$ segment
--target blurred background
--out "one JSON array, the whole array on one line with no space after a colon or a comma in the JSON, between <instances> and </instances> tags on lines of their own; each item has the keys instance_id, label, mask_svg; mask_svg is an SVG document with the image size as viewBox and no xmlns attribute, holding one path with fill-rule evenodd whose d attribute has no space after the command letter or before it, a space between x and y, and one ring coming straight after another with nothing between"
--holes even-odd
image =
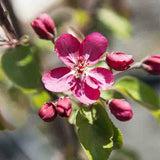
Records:
<instances>
[{"instance_id":1,"label":"blurred background","mask_svg":"<svg viewBox=\"0 0 160 160\"><path fill-rule=\"evenodd\" d=\"M0 160L83 160L87 158L80 147L76 136L74 132L74 127L68 123L67 119L58 118L52 123L45 123L38 117L38 110L45 102L50 100L50 95L44 90L39 82L41 75L46 71L62 65L54 53L54 48L53 44L47 41L39 39L30 26L30 22L40 14L45 12L51 15L55 22L57 31L57 35L70 31L72 27L79 30L86 35L94 31L99 32L106 36L109 42L108 52L118 51L133 55L135 60L138 61L148 55L160 54L160 0L154 0L150 1L142 0L138 1L126 0L39 0L4 0L4 4L9 12L14 27L19 38L24 35L29 35L33 47L26 50L21 50L9 51L4 48L0 47L0 56L2 63L0 67L0 118L3 123L2 129L4 127L12 130L16 128L14 131L0 131ZM160 140L160 126L150 113L145 109L136 104L131 102L134 113L133 119L128 122L120 122L111 116L114 123L121 130L124 140L124 148L118 151L113 151L110 160L155 160L159 159ZM160 77L148 75L145 71L130 71L129 74L139 77L153 87L160 96ZM16 57L12 56L14 51L16 55L22 52L25 54ZM4 33L0 27L0 33L1 37L5 38ZM21 68L14 65L18 62ZM19 76L24 77L20 82Z\"/></svg>"}]
</instances>

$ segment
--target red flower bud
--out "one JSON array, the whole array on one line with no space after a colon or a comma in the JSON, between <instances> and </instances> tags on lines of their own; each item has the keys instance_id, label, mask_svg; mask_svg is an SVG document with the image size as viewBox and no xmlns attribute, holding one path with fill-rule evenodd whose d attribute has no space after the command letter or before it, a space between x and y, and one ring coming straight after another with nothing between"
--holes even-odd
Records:
<instances>
[{"instance_id":1,"label":"red flower bud","mask_svg":"<svg viewBox=\"0 0 160 160\"><path fill-rule=\"evenodd\" d=\"M40 14L31 24L31 25L34 30L38 35L41 39L53 40L55 35L55 25L53 20L48 14L44 13L42 14Z\"/></svg>"},{"instance_id":2,"label":"red flower bud","mask_svg":"<svg viewBox=\"0 0 160 160\"><path fill-rule=\"evenodd\" d=\"M123 121L127 121L131 119L133 115L132 109L130 105L126 100L122 99L114 99L109 102L109 107L111 111L111 112L118 120Z\"/></svg>"},{"instance_id":3,"label":"red flower bud","mask_svg":"<svg viewBox=\"0 0 160 160\"><path fill-rule=\"evenodd\" d=\"M128 55L124 53L116 53L115 52L111 53L110 54L108 53L106 57L106 61L109 67L110 67L118 71L120 71L127 70L134 61L132 57L132 55Z\"/></svg>"},{"instance_id":4,"label":"red flower bud","mask_svg":"<svg viewBox=\"0 0 160 160\"><path fill-rule=\"evenodd\" d=\"M72 109L71 107L72 105L69 97L63 97L65 98L61 98L57 101L56 106L56 110L59 115L63 117L69 117L71 113Z\"/></svg>"},{"instance_id":5,"label":"red flower bud","mask_svg":"<svg viewBox=\"0 0 160 160\"><path fill-rule=\"evenodd\" d=\"M147 58L147 59L143 61L142 66L145 70L152 74L157 75L159 75L160 73L160 55L153 55L155 56L151 56Z\"/></svg>"},{"instance_id":6,"label":"red flower bud","mask_svg":"<svg viewBox=\"0 0 160 160\"><path fill-rule=\"evenodd\" d=\"M50 102L45 103L42 107L41 107L39 111L39 115L43 121L44 120L46 122L50 122L54 120L56 117L57 113L56 113L54 104Z\"/></svg>"}]
</instances>

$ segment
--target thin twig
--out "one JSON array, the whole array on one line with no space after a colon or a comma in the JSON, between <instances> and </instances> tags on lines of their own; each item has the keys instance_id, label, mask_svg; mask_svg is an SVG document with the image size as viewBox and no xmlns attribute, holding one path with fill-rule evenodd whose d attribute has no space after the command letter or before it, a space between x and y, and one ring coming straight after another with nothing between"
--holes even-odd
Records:
<instances>
[{"instance_id":1,"label":"thin twig","mask_svg":"<svg viewBox=\"0 0 160 160\"><path fill-rule=\"evenodd\" d=\"M16 37L16 33L15 33L13 28L10 22L9 21L6 13L2 6L2 2L0 2L0 24L5 33L6 37L11 41L13 41Z\"/></svg>"},{"instance_id":2,"label":"thin twig","mask_svg":"<svg viewBox=\"0 0 160 160\"><path fill-rule=\"evenodd\" d=\"M3 0L3 3L7 11L8 10L9 11L10 19L12 20L12 24L16 34L16 37L20 38L21 37L23 33L22 32L21 26L19 22L18 18L17 18L12 6L11 1L12 0Z\"/></svg>"},{"instance_id":3,"label":"thin twig","mask_svg":"<svg viewBox=\"0 0 160 160\"><path fill-rule=\"evenodd\" d=\"M128 70L122 71L116 71L114 74L114 76L124 72L127 71L134 70L132 69L137 69L141 68L141 62L142 61L138 62L131 66Z\"/></svg>"}]
</instances>

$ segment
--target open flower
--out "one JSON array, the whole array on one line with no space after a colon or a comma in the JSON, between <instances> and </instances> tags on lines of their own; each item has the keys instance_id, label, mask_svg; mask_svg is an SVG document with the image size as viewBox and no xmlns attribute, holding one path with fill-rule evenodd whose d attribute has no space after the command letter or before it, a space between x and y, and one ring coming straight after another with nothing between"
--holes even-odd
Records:
<instances>
[{"instance_id":1,"label":"open flower","mask_svg":"<svg viewBox=\"0 0 160 160\"><path fill-rule=\"evenodd\" d=\"M100 95L99 89L105 90L114 83L114 77L111 71L101 67L91 68L87 68L92 66L98 62L106 51L108 43L106 38L99 33L93 33L87 36L81 43L74 37L70 34L66 34L68 33L62 35L56 40L55 45L55 51L57 55L65 65L69 67L64 67L56 68L52 70L45 73L42 78L42 82L44 83L46 89L50 91L57 92L62 92L66 91L70 89L75 97L81 102L85 104L91 104L97 101Z\"/></svg>"}]
</instances>

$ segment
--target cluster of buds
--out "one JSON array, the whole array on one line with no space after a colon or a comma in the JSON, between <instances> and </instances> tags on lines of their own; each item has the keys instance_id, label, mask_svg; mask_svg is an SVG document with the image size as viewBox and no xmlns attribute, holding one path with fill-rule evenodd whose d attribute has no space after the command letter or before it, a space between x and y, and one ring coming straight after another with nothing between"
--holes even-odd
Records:
<instances>
[{"instance_id":1,"label":"cluster of buds","mask_svg":"<svg viewBox=\"0 0 160 160\"><path fill-rule=\"evenodd\" d=\"M71 107L72 105L69 97L62 97L56 102L48 102L43 105L40 109L39 111L39 115L42 120L46 122L50 122L54 120L56 117L58 115L62 117L67 117L67 119L70 115L72 111L72 107Z\"/></svg>"},{"instance_id":2,"label":"cluster of buds","mask_svg":"<svg viewBox=\"0 0 160 160\"><path fill-rule=\"evenodd\" d=\"M130 68L130 66L134 61L132 57L132 55L128 55L124 53L120 53L112 52L113 53L108 53L106 57L106 62L110 68L115 70L118 71L124 71ZM152 55L154 56L150 56L146 58L146 59L141 62L141 67L145 70L151 74L156 75L160 75L160 55Z\"/></svg>"},{"instance_id":3,"label":"cluster of buds","mask_svg":"<svg viewBox=\"0 0 160 160\"><path fill-rule=\"evenodd\" d=\"M132 109L130 105L126 100L122 99L113 99L108 102L109 108L111 112L118 120L123 121L127 121L131 119L132 119L133 113Z\"/></svg>"}]
</instances>

